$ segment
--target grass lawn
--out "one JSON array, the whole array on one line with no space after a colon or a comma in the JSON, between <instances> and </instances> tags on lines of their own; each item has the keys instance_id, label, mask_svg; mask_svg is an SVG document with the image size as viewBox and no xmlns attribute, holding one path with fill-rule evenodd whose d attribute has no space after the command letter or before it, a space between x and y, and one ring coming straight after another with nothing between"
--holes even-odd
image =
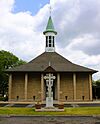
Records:
<instances>
[{"instance_id":1,"label":"grass lawn","mask_svg":"<svg viewBox=\"0 0 100 124\"><path fill-rule=\"evenodd\" d=\"M22 108L8 107L0 107L0 115L100 115L100 107L86 107L72 108L65 108L65 111L63 112L35 112L35 109L33 108Z\"/></svg>"}]
</instances>

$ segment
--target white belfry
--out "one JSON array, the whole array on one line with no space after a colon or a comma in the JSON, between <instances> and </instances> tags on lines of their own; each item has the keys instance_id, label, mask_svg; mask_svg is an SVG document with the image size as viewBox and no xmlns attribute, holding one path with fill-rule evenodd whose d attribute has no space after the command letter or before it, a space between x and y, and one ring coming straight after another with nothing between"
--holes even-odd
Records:
<instances>
[{"instance_id":1,"label":"white belfry","mask_svg":"<svg viewBox=\"0 0 100 124\"><path fill-rule=\"evenodd\" d=\"M57 34L57 33L54 28L54 27L51 16L50 16L48 20L47 26L45 31L42 33L44 34L46 39L45 50L47 52L55 52L55 37ZM51 9L50 10L51 12Z\"/></svg>"},{"instance_id":2,"label":"white belfry","mask_svg":"<svg viewBox=\"0 0 100 124\"><path fill-rule=\"evenodd\" d=\"M48 90L46 100L46 107L53 107L53 92L52 91L53 81L56 77L52 75L54 74L49 73L50 74L46 74L46 76L44 76L45 81L46 79L46 86L48 87L47 90Z\"/></svg>"}]
</instances>

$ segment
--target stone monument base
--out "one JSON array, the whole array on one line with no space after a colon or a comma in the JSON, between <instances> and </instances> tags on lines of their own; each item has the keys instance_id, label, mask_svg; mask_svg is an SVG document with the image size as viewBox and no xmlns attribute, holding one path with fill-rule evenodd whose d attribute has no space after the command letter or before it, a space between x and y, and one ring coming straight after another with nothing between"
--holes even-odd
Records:
<instances>
[{"instance_id":1,"label":"stone monument base","mask_svg":"<svg viewBox=\"0 0 100 124\"><path fill-rule=\"evenodd\" d=\"M59 109L55 107L51 108L45 107L46 108L36 109L34 110L37 112L46 112L44 111L51 112L63 112L65 110L63 109Z\"/></svg>"},{"instance_id":2,"label":"stone monument base","mask_svg":"<svg viewBox=\"0 0 100 124\"><path fill-rule=\"evenodd\" d=\"M46 107L50 107L48 108L53 107L53 97L46 97Z\"/></svg>"}]
</instances>

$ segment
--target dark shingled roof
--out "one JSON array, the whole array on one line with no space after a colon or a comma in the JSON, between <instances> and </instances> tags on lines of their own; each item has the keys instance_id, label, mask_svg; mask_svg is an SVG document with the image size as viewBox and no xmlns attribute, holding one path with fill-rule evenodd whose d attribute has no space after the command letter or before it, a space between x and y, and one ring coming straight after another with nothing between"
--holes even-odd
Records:
<instances>
[{"instance_id":1,"label":"dark shingled roof","mask_svg":"<svg viewBox=\"0 0 100 124\"><path fill-rule=\"evenodd\" d=\"M67 58L62 57L62 56L55 52L45 52L43 53L28 63L23 65L8 69L8 70L5 71L8 72L44 72L42 71L46 72L44 71L49 67L50 67L57 72L87 72L94 73L98 71L90 69L89 68L83 67L79 65L74 64L66 59Z\"/></svg>"}]
</instances>

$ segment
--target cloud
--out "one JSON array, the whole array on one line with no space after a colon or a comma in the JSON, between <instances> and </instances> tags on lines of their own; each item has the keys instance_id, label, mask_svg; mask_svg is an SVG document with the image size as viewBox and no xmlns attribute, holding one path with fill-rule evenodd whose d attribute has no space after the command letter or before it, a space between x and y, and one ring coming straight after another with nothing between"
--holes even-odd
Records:
<instances>
[{"instance_id":1,"label":"cloud","mask_svg":"<svg viewBox=\"0 0 100 124\"><path fill-rule=\"evenodd\" d=\"M70 47L70 49L79 50L83 51L87 54L92 55L99 55L100 53L100 48L99 50L100 42L100 37L95 35L94 33L94 35L90 34L83 34L73 39L72 40L68 47Z\"/></svg>"},{"instance_id":2,"label":"cloud","mask_svg":"<svg viewBox=\"0 0 100 124\"><path fill-rule=\"evenodd\" d=\"M14 0L0 0L0 17L2 14L2 16L7 14L8 12L12 11L14 3Z\"/></svg>"},{"instance_id":3,"label":"cloud","mask_svg":"<svg viewBox=\"0 0 100 124\"><path fill-rule=\"evenodd\" d=\"M2 13L0 13L0 49L4 49L14 53L14 54L23 59L28 61L38 54L45 50L44 46L45 48L44 36L42 34L41 29L42 31L41 27L43 20L45 17L44 12L47 8L47 6L46 6L38 12L38 14L34 16L31 15L31 12L22 12L16 13L16 14L12 12L12 11L14 7L14 0L10 0L6 2L6 0L1 0L0 3L0 8Z\"/></svg>"},{"instance_id":4,"label":"cloud","mask_svg":"<svg viewBox=\"0 0 100 124\"><path fill-rule=\"evenodd\" d=\"M100 26L99 22L100 18L100 1L98 0L66 0L50 0L50 3L52 7L52 18L54 23L55 29L56 29L58 33L56 41L56 50L61 54L71 61L77 64L78 64L98 70L100 70L100 47L99 49L100 43ZM41 53L45 50L45 38L42 33L45 29L47 24L49 13L49 5L47 4L41 8L35 16L32 16L31 12L27 11L28 12L23 12L13 13L13 10L15 6L15 1L13 0L0 0L0 49L8 50L9 51L14 53L14 54L22 59L29 61L31 59L35 57ZM94 76L95 79L100 78L100 72Z\"/></svg>"},{"instance_id":5,"label":"cloud","mask_svg":"<svg viewBox=\"0 0 100 124\"><path fill-rule=\"evenodd\" d=\"M57 27L56 27L58 31L58 38L59 46L64 47L72 42L72 40L73 40L80 36L82 40L82 38L83 36L92 35L93 39L92 42L95 48L92 50L90 51L86 49L91 49L91 45L85 45L84 49L81 49L88 54L100 54L100 51L96 49L99 49L95 47L98 46L96 45L100 46L100 41L99 43L100 35L100 22L99 24L100 16L100 1L96 0L83 0L85 1L79 0L64 0L64 2L57 2L57 1L53 4L55 8L53 14L54 12L55 17L54 17L57 23ZM91 41L88 41L89 44L91 44ZM56 12L58 11L59 11L57 15ZM96 51L95 53L94 50L95 49ZM50 1L53 2L52 0Z\"/></svg>"}]
</instances>

